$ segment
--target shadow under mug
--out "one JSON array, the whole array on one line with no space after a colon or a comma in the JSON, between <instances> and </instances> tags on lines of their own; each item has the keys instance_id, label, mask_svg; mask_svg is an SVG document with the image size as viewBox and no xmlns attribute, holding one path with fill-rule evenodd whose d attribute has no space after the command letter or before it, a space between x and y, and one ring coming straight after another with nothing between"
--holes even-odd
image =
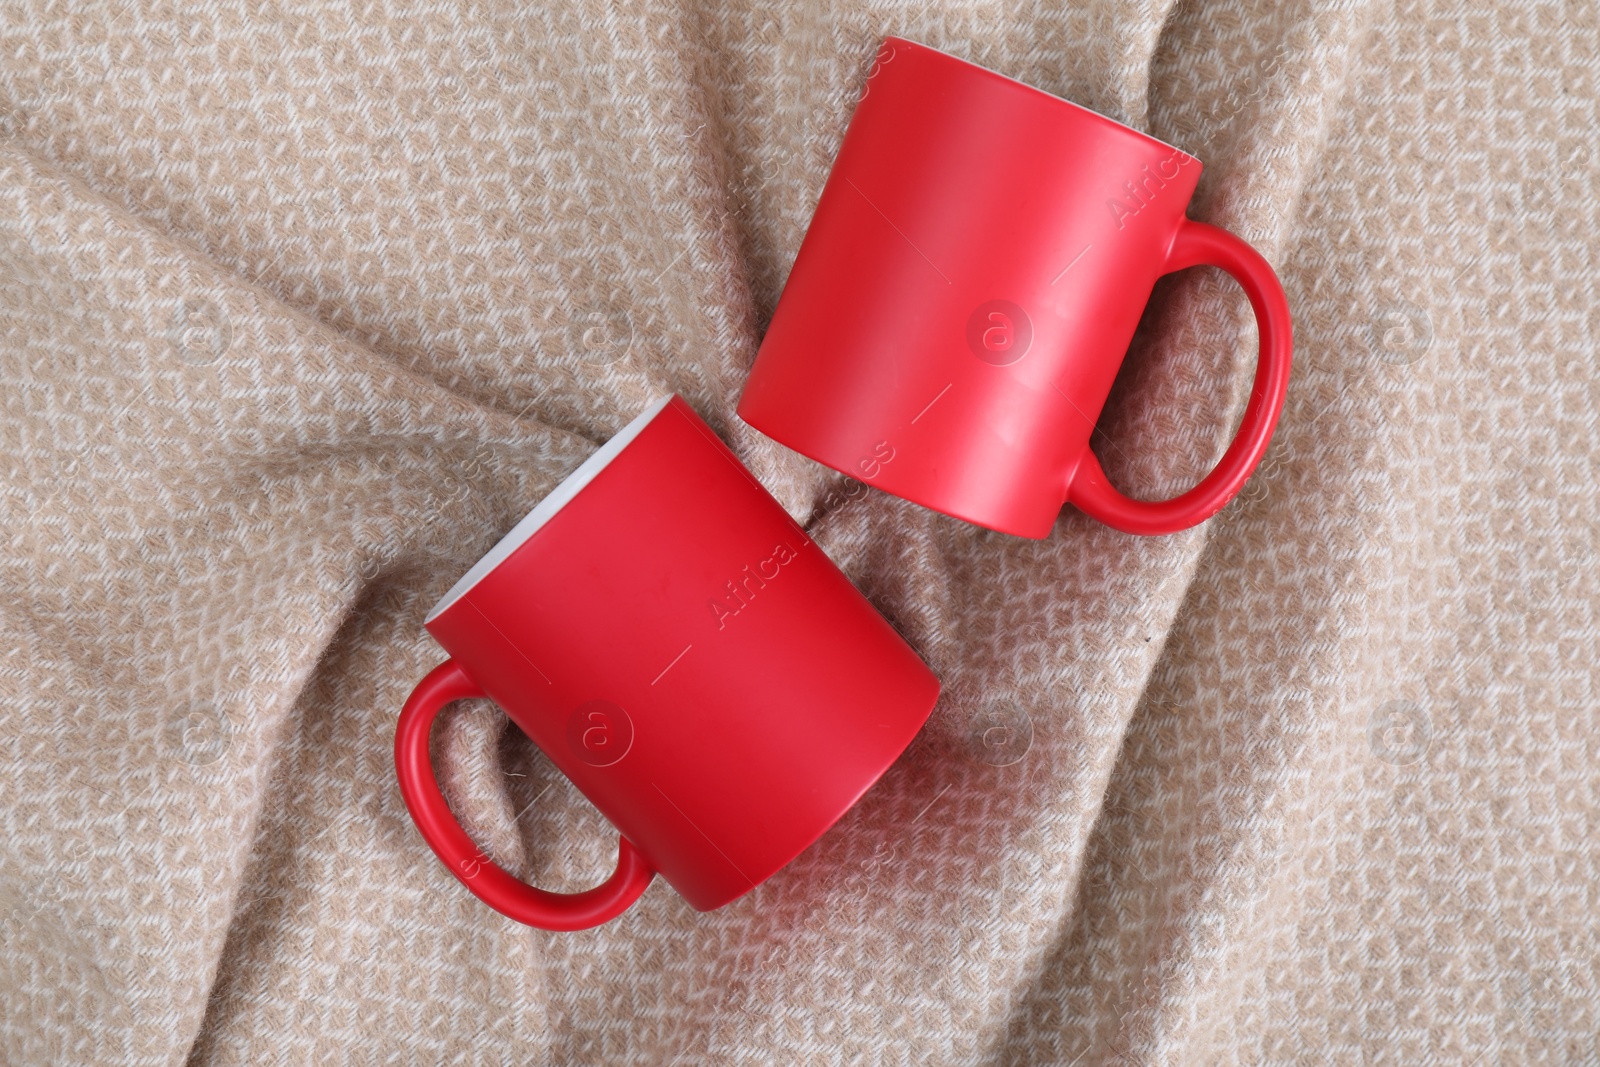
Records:
<instances>
[{"instance_id":1,"label":"shadow under mug","mask_svg":"<svg viewBox=\"0 0 1600 1067\"><path fill-rule=\"evenodd\" d=\"M1044 538L1067 501L1112 527L1139 534L1173 533L1213 516L1241 489L1267 448L1285 397L1290 369L1291 319L1282 286L1265 260L1238 236L1185 217L1202 165L1183 151L1070 102L923 45L891 36L879 50L737 408L742 419L779 442L845 474L930 508L998 531ZM1161 503L1131 499L1111 486L1088 442L1159 275L1202 264L1218 266L1240 281L1256 317L1261 348L1253 388L1235 439L1210 474L1185 494Z\"/></svg>"},{"instance_id":2,"label":"shadow under mug","mask_svg":"<svg viewBox=\"0 0 1600 1067\"><path fill-rule=\"evenodd\" d=\"M424 626L451 656L421 681L403 707L394 741L397 773L406 805L427 843L456 877L484 902L522 923L554 930L582 929L605 922L632 905L658 871L697 910L715 909L756 887L822 835L882 774L921 728L937 698L940 683L912 649L681 398L667 397L646 410L571 474L453 587L428 614ZM429 760L429 730L439 710L451 700L492 698L621 833L618 865L610 880L583 893L561 894L532 888L498 866L473 843L446 806Z\"/></svg>"}]
</instances>

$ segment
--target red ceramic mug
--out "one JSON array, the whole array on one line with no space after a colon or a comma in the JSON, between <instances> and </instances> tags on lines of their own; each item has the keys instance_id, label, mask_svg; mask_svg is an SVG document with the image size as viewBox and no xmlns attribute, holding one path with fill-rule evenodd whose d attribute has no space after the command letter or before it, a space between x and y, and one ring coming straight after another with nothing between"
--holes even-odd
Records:
<instances>
[{"instance_id":1,"label":"red ceramic mug","mask_svg":"<svg viewBox=\"0 0 1600 1067\"><path fill-rule=\"evenodd\" d=\"M1065 501L1117 529L1144 534L1175 532L1211 517L1240 490L1266 449L1285 398L1290 366L1291 322L1284 290L1267 262L1239 237L1185 216L1202 164L1177 148L1040 90L910 41L890 37L882 44L737 408L742 419L792 449L895 495L993 529L1035 538L1046 536ZM1242 284L1257 318L1261 350L1254 386L1236 437L1213 471L1192 490L1163 503L1130 499L1111 486L1088 442L1158 276L1202 263L1222 267Z\"/></svg>"},{"instance_id":2,"label":"red ceramic mug","mask_svg":"<svg viewBox=\"0 0 1600 1067\"><path fill-rule=\"evenodd\" d=\"M511 918L546 929L578 930L610 920L634 902L658 871L694 908L712 910L747 892L789 862L846 812L903 750L931 712L940 685L927 666L684 401L671 396L650 407L577 469L462 578L429 613L424 625L451 656L419 683L401 712L394 746L403 800L429 846L475 895ZM455 699L491 697L621 832L618 868L607 882L583 893L550 893L526 885L493 863L457 824L441 795L429 758L429 730L440 708Z\"/></svg>"}]
</instances>

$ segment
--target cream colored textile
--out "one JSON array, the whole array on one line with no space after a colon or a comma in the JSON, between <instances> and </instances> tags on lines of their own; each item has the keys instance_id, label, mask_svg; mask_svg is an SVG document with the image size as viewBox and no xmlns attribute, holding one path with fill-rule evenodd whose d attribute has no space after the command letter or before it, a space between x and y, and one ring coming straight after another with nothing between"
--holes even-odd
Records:
<instances>
[{"instance_id":1,"label":"cream colored textile","mask_svg":"<svg viewBox=\"0 0 1600 1067\"><path fill-rule=\"evenodd\" d=\"M1203 3L556 6L495 2L9 3L0 12L0 1056L5 1064L1592 1064L1599 1063L1597 485L1600 18L1593 3ZM1085 104L1186 148L1207 165L1191 215L1235 229L1275 262L1296 312L1296 369L1274 449L1246 495L1200 530L1155 540L1119 535L1069 511L1041 543L994 534L845 483L739 424L732 411L879 37L909 35ZM420 626L430 603L597 443L666 390L683 393L929 660L947 688L920 739L853 813L790 868L726 910L697 914L660 880L620 921L579 935L528 931L473 900L428 852L401 807L389 749L401 700L442 654ZM1177 492L1219 455L1250 382L1254 336L1232 283L1196 270L1160 287L1096 442L1113 479L1143 496ZM487 704L457 708L435 742L456 807L495 856L546 887L576 889L606 874L615 839L585 801Z\"/></svg>"}]
</instances>

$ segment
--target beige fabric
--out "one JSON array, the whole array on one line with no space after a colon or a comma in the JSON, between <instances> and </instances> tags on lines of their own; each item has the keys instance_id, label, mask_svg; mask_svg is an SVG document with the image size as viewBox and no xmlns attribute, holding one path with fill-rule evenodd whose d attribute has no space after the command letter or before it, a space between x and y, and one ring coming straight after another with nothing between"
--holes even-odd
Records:
<instances>
[{"instance_id":1,"label":"beige fabric","mask_svg":"<svg viewBox=\"0 0 1600 1067\"><path fill-rule=\"evenodd\" d=\"M0 745L0 1060L8 1064L512 1063L625 1064L1600 1063L1596 815L1600 808L1596 585L1600 23L1593 3L1164 2L576 7L494 2L69 4L15 0L0 7ZM1246 496L1200 530L1156 540L1120 536L1069 512L1042 543L993 534L843 483L740 425L731 412L880 35L910 35L1071 98L1185 147L1208 165L1191 214L1244 234L1280 269L1297 318L1297 363L1279 438ZM842 824L784 873L722 912L697 914L660 881L619 922L579 935L528 931L480 906L428 854L400 805L389 753L399 703L441 653L420 628L426 607L568 470L662 390L683 392L934 665L947 693L910 751ZM1219 454L1249 384L1254 346L1238 292L1206 271L1160 287L1097 442L1113 479L1147 496L1179 490ZM604 875L615 844L598 815L487 705L456 710L438 742L456 805L494 855L551 888L577 888Z\"/></svg>"}]
</instances>

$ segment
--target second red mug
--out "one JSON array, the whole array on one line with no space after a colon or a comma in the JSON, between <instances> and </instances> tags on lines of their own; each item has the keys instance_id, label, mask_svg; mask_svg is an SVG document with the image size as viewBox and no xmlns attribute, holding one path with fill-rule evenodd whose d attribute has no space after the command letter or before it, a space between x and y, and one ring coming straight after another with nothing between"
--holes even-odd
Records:
<instances>
[{"instance_id":1,"label":"second red mug","mask_svg":"<svg viewBox=\"0 0 1600 1067\"><path fill-rule=\"evenodd\" d=\"M1286 297L1268 262L1238 236L1185 217L1202 165L1179 149L1064 100L915 42L890 37L882 45L754 364L737 412L744 420L781 443L843 473L938 511L1004 532L1044 538L1067 501L1114 528L1141 534L1174 533L1215 515L1240 490L1267 448L1285 397L1290 369L1291 323ZM1261 350L1253 389L1236 437L1212 472L1190 491L1162 503L1131 499L1111 486L1088 442L1158 276L1202 263L1221 267L1240 282L1256 315Z\"/></svg>"},{"instance_id":2,"label":"second red mug","mask_svg":"<svg viewBox=\"0 0 1600 1067\"><path fill-rule=\"evenodd\" d=\"M570 931L603 923L633 904L658 871L694 908L712 910L746 893L789 862L837 820L899 755L927 718L939 693L938 680L917 655L683 400L670 396L651 406L576 470L461 579L429 613L424 626L451 656L416 686L401 712L395 739L396 769L405 803L422 835L449 870L483 901L519 922ZM453 700L492 698L620 832L618 868L604 884L581 893L552 893L527 885L494 863L455 821L440 791L429 757L429 731L440 709Z\"/></svg>"}]
</instances>

